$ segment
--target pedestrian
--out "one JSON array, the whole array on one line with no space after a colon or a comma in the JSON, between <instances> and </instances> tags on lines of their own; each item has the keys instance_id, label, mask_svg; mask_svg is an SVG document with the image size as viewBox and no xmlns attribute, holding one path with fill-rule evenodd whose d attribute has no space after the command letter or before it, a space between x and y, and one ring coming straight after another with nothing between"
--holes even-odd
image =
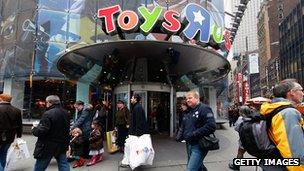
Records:
<instances>
[{"instance_id":1,"label":"pedestrian","mask_svg":"<svg viewBox=\"0 0 304 171\"><path fill-rule=\"evenodd\" d=\"M71 152L69 157L76 160L73 166L73 168L75 168L83 166L85 162L85 159L82 157L83 153L83 141L82 132L80 128L74 128L72 131L72 138L70 142Z\"/></svg>"},{"instance_id":2,"label":"pedestrian","mask_svg":"<svg viewBox=\"0 0 304 171\"><path fill-rule=\"evenodd\" d=\"M209 151L200 147L197 141L204 136L207 136L215 132L216 125L213 113L209 106L200 102L200 98L199 93L195 90L191 91L187 92L186 97L187 104L189 107L189 112L183 117L182 128L183 131L182 138L186 140L186 144L187 152L188 156L187 171L207 171L207 168L204 166L203 161Z\"/></svg>"},{"instance_id":3,"label":"pedestrian","mask_svg":"<svg viewBox=\"0 0 304 171\"><path fill-rule=\"evenodd\" d=\"M56 95L51 95L46 97L46 105L47 109L45 113L43 114L41 119L38 125L33 125L32 132L34 136L38 137L35 147L34 152L34 158L36 158L36 162L34 167L34 171L45 171L50 162L54 156L57 161L59 171L69 171L70 169L66 156L66 152L68 148L69 142L69 120L67 111L62 108L61 105L60 98Z\"/></svg>"},{"instance_id":4,"label":"pedestrian","mask_svg":"<svg viewBox=\"0 0 304 171\"><path fill-rule=\"evenodd\" d=\"M234 118L234 110L232 106L228 108L228 113L229 127L232 127L233 126Z\"/></svg>"},{"instance_id":5,"label":"pedestrian","mask_svg":"<svg viewBox=\"0 0 304 171\"><path fill-rule=\"evenodd\" d=\"M179 121L178 130L176 136L176 141L181 142L185 142L185 140L183 138L183 126L182 128L183 117L189 112L189 108L187 104L187 101L186 100L182 100L181 103L180 111L179 116Z\"/></svg>"},{"instance_id":6,"label":"pedestrian","mask_svg":"<svg viewBox=\"0 0 304 171\"><path fill-rule=\"evenodd\" d=\"M141 97L137 94L133 94L132 98L131 99L132 108L129 131L129 135L140 136L144 134L149 134L149 129L146 117L145 112L141 104L140 103ZM130 167L126 164L123 164L123 163L119 166L124 167Z\"/></svg>"},{"instance_id":7,"label":"pedestrian","mask_svg":"<svg viewBox=\"0 0 304 171\"><path fill-rule=\"evenodd\" d=\"M14 140L16 135L19 139L22 135L22 121L21 110L11 105L11 101L12 99L11 95L3 93L4 94L0 94L0 171L4 170L6 164L7 152L11 144Z\"/></svg>"},{"instance_id":8,"label":"pedestrian","mask_svg":"<svg viewBox=\"0 0 304 171\"><path fill-rule=\"evenodd\" d=\"M276 146L283 158L300 158L300 166L286 166L289 171L304 171L304 131L303 133L304 122L300 112L295 108L289 107L282 110L273 116L268 130L268 134ZM272 103L263 103L260 111L262 115L266 116L274 110L280 107L287 105L291 105L295 107L303 101L303 95L304 95L302 86L294 79L288 79L281 81L278 85L274 87L273 92L273 96ZM264 170L268 170L268 167L265 168L262 166ZM281 168L282 171L286 168Z\"/></svg>"},{"instance_id":9,"label":"pedestrian","mask_svg":"<svg viewBox=\"0 0 304 171\"><path fill-rule=\"evenodd\" d=\"M245 106L241 106L239 110L240 115L238 119L235 124L235 129L238 133L239 132L239 128L242 122L244 122L245 119L250 117L252 113L251 109L252 111L253 109L248 108L250 107L243 105ZM238 147L237 156L235 157L239 158L243 158L246 151L242 145L243 144L241 142L239 138L238 143L239 144ZM240 170L240 166L237 166L232 163L229 163L228 165L230 169L235 170Z\"/></svg>"},{"instance_id":10,"label":"pedestrian","mask_svg":"<svg viewBox=\"0 0 304 171\"><path fill-rule=\"evenodd\" d=\"M82 130L83 136L83 157L86 158L90 158L89 153L89 137L91 130L91 125L93 117L93 115L90 109L84 107L84 102L82 101L76 101L74 105L75 108L77 113L77 118L73 126L72 125L72 130L75 128L79 128Z\"/></svg>"},{"instance_id":11,"label":"pedestrian","mask_svg":"<svg viewBox=\"0 0 304 171\"><path fill-rule=\"evenodd\" d=\"M117 136L116 145L118 146L121 152L123 152L124 148L125 141L128 134L128 130L130 123L130 112L127 107L126 107L124 102L122 100L118 100L117 103L117 110L115 124L118 133Z\"/></svg>"},{"instance_id":12,"label":"pedestrian","mask_svg":"<svg viewBox=\"0 0 304 171\"><path fill-rule=\"evenodd\" d=\"M103 139L102 126L100 122L96 120L94 120L91 125L92 131L90 134L89 141L90 156L92 156L90 160L87 165L88 166L94 165L95 164L103 160L103 155L104 151L103 144Z\"/></svg>"}]
</instances>

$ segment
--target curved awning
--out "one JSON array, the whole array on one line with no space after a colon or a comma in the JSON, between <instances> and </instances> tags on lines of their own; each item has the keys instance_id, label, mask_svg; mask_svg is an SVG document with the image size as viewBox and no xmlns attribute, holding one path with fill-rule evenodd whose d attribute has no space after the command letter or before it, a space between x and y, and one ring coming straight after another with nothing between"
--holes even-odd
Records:
<instances>
[{"instance_id":1,"label":"curved awning","mask_svg":"<svg viewBox=\"0 0 304 171\"><path fill-rule=\"evenodd\" d=\"M132 58L143 58L152 59L156 61L162 61L167 67L169 76L174 75L180 77L184 75L191 79L193 83L198 84L196 83L206 84L222 78L226 76L230 70L230 65L227 59L226 59L217 53L211 50L200 47L199 46L173 42L163 41L141 40L126 40L122 41L116 41L99 43L82 47L77 49L69 50L59 58L57 65L58 69L69 78L74 79L79 79L88 72L96 65L100 66L104 66L105 62L104 60L106 56L111 56L120 62L122 65Z\"/></svg>"}]
</instances>

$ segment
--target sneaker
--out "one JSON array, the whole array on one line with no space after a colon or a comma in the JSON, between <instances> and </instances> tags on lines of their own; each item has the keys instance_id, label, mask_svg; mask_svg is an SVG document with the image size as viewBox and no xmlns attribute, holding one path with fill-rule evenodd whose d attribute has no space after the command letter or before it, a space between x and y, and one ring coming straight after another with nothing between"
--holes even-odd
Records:
<instances>
[{"instance_id":1,"label":"sneaker","mask_svg":"<svg viewBox=\"0 0 304 171\"><path fill-rule=\"evenodd\" d=\"M230 169L239 171L240 170L240 166L237 166L232 163L228 163L230 164L228 165Z\"/></svg>"}]
</instances>

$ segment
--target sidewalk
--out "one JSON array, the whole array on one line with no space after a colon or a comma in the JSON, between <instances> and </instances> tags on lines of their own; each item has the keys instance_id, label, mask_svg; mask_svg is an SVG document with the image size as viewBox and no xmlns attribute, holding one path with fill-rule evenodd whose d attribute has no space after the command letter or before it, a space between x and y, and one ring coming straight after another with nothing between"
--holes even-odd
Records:
<instances>
[{"instance_id":1,"label":"sidewalk","mask_svg":"<svg viewBox=\"0 0 304 171\"><path fill-rule=\"evenodd\" d=\"M178 143L172 139L165 136L159 136L155 137L152 137L153 146L156 152L153 165L151 166L143 166L134 170L139 171L144 170L147 171L182 171L186 170L186 163L187 159L185 147L185 143ZM237 134L234 129L229 127L228 124L224 124L223 129L217 130L216 133L217 136L220 140L220 150L214 151L209 152L205 160L205 164L209 171L229 171L228 165L229 161L233 159L236 155L238 143L237 140ZM126 171L132 169L126 168L120 168L119 165L122 159L123 155L122 153L116 153L114 154L104 154L105 160L93 166L88 167L84 166L80 168L70 170L83 171ZM20 162L16 164L16 166L11 170L18 171L31 171L35 162L35 158L31 158ZM36 141L36 137L29 135L24 135L23 138L28 142L28 146L31 154L33 153L34 146ZM57 166L55 160L53 160L47 170L50 171L58 171ZM241 171L255 171L255 167L241 167Z\"/></svg>"}]
</instances>

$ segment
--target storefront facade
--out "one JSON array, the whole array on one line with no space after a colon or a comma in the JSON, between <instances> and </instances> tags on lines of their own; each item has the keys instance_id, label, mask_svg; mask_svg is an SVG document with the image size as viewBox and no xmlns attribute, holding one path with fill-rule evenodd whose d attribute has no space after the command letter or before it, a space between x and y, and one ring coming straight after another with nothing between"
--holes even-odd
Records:
<instances>
[{"instance_id":1,"label":"storefront facade","mask_svg":"<svg viewBox=\"0 0 304 171\"><path fill-rule=\"evenodd\" d=\"M135 92L141 93L145 98L145 108L148 114L154 106L160 103L159 99L163 99L167 104L169 121L168 126L171 134L174 130L177 94L195 88L199 90L207 90L209 104L215 93L211 83L225 76L231 67L223 55L229 51L229 36L225 36L224 24L223 1L151 1L143 0L133 1L69 0L65 1L57 0L22 1L0 0L3 7L1 14L2 23L0 29L0 52L1 64L0 69L1 91L13 94L14 100L13 104L24 110L23 115L25 119L39 118L43 110L43 99L49 94L58 94L63 100L65 107L70 108L75 100L82 100L89 104L100 98L110 101L115 105L115 101L122 98L128 102L131 94ZM190 28L195 24L206 25L197 30ZM191 19L191 8L195 9L197 17ZM113 16L113 21L105 18ZM106 10L104 9L113 9L112 13ZM197 10L201 10L200 15Z\"/></svg>"}]
</instances>

